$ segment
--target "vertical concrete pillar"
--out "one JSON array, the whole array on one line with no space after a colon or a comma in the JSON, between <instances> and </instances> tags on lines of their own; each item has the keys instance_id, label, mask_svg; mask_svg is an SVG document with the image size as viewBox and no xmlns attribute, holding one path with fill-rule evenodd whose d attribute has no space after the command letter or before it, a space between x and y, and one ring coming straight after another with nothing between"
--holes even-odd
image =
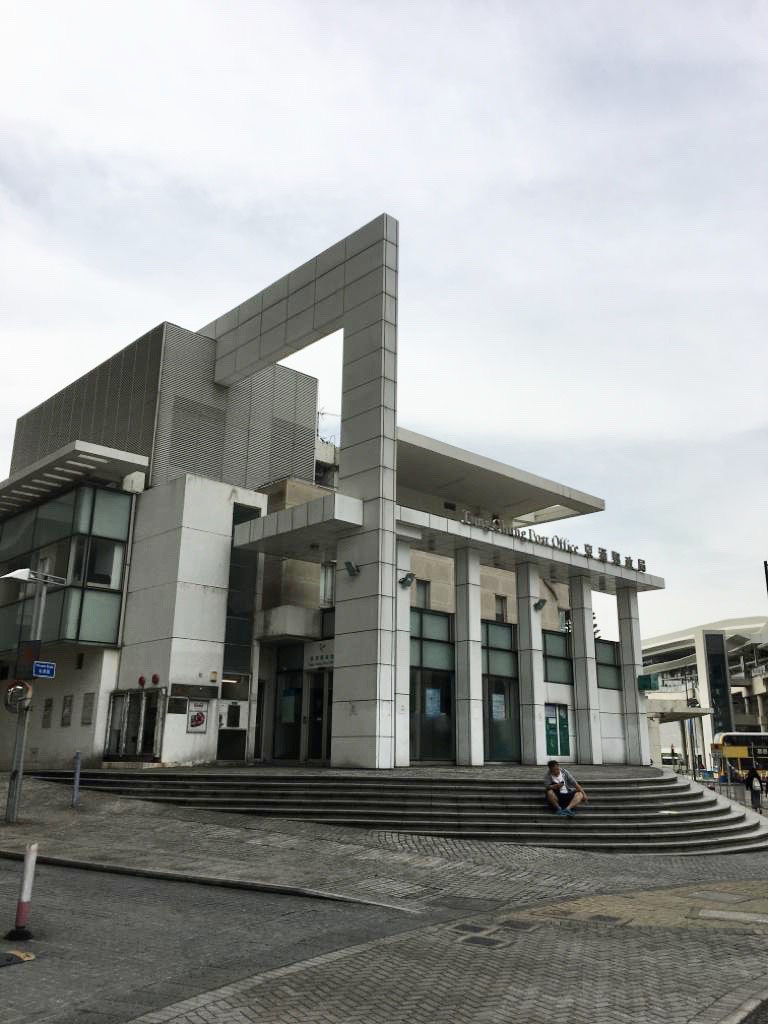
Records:
<instances>
[{"instance_id":1,"label":"vertical concrete pillar","mask_svg":"<svg viewBox=\"0 0 768 1024\"><path fill-rule=\"evenodd\" d=\"M648 765L650 757L645 695L638 690L637 678L642 672L642 651L639 622L637 591L623 587L617 591L617 604L620 644L620 656L626 743L626 763Z\"/></svg>"},{"instance_id":2,"label":"vertical concrete pillar","mask_svg":"<svg viewBox=\"0 0 768 1024\"><path fill-rule=\"evenodd\" d=\"M545 688L542 640L541 613L532 607L540 596L540 575L538 566L534 563L526 563L516 567L516 581L518 624L518 653L522 762L528 764L543 764L547 761L545 722Z\"/></svg>"},{"instance_id":3,"label":"vertical concrete pillar","mask_svg":"<svg viewBox=\"0 0 768 1024\"><path fill-rule=\"evenodd\" d=\"M395 767L407 767L410 763L410 603L411 588L397 584L396 599L395 706L394 714ZM397 555L396 578L399 582L411 568L411 548L409 542L399 539L396 542Z\"/></svg>"},{"instance_id":4,"label":"vertical concrete pillar","mask_svg":"<svg viewBox=\"0 0 768 1024\"><path fill-rule=\"evenodd\" d=\"M341 427L338 488L342 492L362 499L364 520L361 532L339 542L336 600L334 691L331 765L391 768L395 762L394 726L395 594L396 357L397 351L397 222L385 215L346 240L345 284ZM365 277L355 280L357 263L367 260ZM347 561L360 568L359 575L350 575L344 567Z\"/></svg>"},{"instance_id":5,"label":"vertical concrete pillar","mask_svg":"<svg viewBox=\"0 0 768 1024\"><path fill-rule=\"evenodd\" d=\"M482 660L480 553L467 547L456 551L455 566L455 595L456 601L455 630L456 690L456 762L460 765L476 766L484 764Z\"/></svg>"},{"instance_id":6,"label":"vertical concrete pillar","mask_svg":"<svg viewBox=\"0 0 768 1024\"><path fill-rule=\"evenodd\" d=\"M576 724L577 752L578 762L588 764L602 764L602 742L593 620L591 582L588 576L579 576L571 579L570 586L571 608L571 631L574 678L574 705Z\"/></svg>"}]
</instances>

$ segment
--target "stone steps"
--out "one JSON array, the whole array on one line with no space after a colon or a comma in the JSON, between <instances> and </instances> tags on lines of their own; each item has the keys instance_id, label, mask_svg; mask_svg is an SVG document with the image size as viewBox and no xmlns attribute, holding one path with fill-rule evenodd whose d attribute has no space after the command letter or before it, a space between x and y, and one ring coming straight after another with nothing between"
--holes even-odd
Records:
<instances>
[{"instance_id":1,"label":"stone steps","mask_svg":"<svg viewBox=\"0 0 768 1024\"><path fill-rule=\"evenodd\" d=\"M638 853L708 853L768 849L768 829L741 808L717 798L714 794L673 775L610 777L610 770L585 782L591 799L572 819L556 816L543 804L543 781L531 778L451 778L448 770L441 778L361 776L357 773L272 773L260 770L233 772L190 770L88 770L81 774L81 787L127 799L158 801L189 809L296 819L329 825L401 832L438 838L460 838L592 851ZM71 784L71 771L41 771L29 773L37 778Z\"/></svg>"}]
</instances>

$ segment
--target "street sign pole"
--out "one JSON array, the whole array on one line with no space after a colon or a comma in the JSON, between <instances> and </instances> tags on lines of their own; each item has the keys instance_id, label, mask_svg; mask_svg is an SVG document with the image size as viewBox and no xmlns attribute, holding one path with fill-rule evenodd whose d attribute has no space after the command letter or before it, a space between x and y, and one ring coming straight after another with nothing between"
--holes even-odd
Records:
<instances>
[{"instance_id":1,"label":"street sign pole","mask_svg":"<svg viewBox=\"0 0 768 1024\"><path fill-rule=\"evenodd\" d=\"M21 700L18 711L16 735L9 784L5 820L7 824L13 824L17 822L23 778L24 758L26 746L31 699Z\"/></svg>"}]
</instances>

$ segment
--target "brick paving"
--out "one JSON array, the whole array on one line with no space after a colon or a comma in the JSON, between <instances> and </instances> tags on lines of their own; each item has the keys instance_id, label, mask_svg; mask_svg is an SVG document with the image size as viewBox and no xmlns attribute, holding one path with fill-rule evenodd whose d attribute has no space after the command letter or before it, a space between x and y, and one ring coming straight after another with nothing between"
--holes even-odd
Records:
<instances>
[{"instance_id":1,"label":"brick paving","mask_svg":"<svg viewBox=\"0 0 768 1024\"><path fill-rule=\"evenodd\" d=\"M379 902L406 911L412 928L405 934L384 936L268 970L259 970L164 1008L120 1018L148 1024L221 1024L309 1022L519 1022L526 1024L642 1022L676 1024L722 1024L750 997L758 998L768 985L768 925L756 919L768 915L766 853L697 857L603 855L470 840L450 840L184 809L85 792L80 812L68 810L64 788L30 780L25 791L25 822L12 830L0 831L0 849L21 849L27 839L40 838L47 852L110 863L164 866L192 874L297 885ZM748 914L746 921L700 914L718 908Z\"/></svg>"}]
</instances>

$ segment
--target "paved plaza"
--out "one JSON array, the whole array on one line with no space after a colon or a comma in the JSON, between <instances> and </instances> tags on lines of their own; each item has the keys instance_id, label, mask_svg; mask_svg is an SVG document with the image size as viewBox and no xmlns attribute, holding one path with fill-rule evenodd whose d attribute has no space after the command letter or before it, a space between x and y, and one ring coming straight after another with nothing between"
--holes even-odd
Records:
<instances>
[{"instance_id":1,"label":"paved plaza","mask_svg":"<svg viewBox=\"0 0 768 1024\"><path fill-rule=\"evenodd\" d=\"M307 1022L518 1022L522 1024L625 1021L676 1024L731 1024L768 996L768 861L763 853L715 857L608 856L477 841L447 840L184 809L85 792L79 812L69 808L67 788L31 780L25 784L24 822L0 829L0 849L12 855L37 838L42 856L101 868L95 871L41 865L33 907L35 961L6 968L0 974L8 1024L89 1021L101 1024L222 1024ZM6 919L11 919L20 865L0 860L0 896ZM323 899L248 890L237 886L273 886L330 896ZM164 877L123 876L106 871L110 866ZM166 877L227 881L234 889Z\"/></svg>"}]
</instances>

